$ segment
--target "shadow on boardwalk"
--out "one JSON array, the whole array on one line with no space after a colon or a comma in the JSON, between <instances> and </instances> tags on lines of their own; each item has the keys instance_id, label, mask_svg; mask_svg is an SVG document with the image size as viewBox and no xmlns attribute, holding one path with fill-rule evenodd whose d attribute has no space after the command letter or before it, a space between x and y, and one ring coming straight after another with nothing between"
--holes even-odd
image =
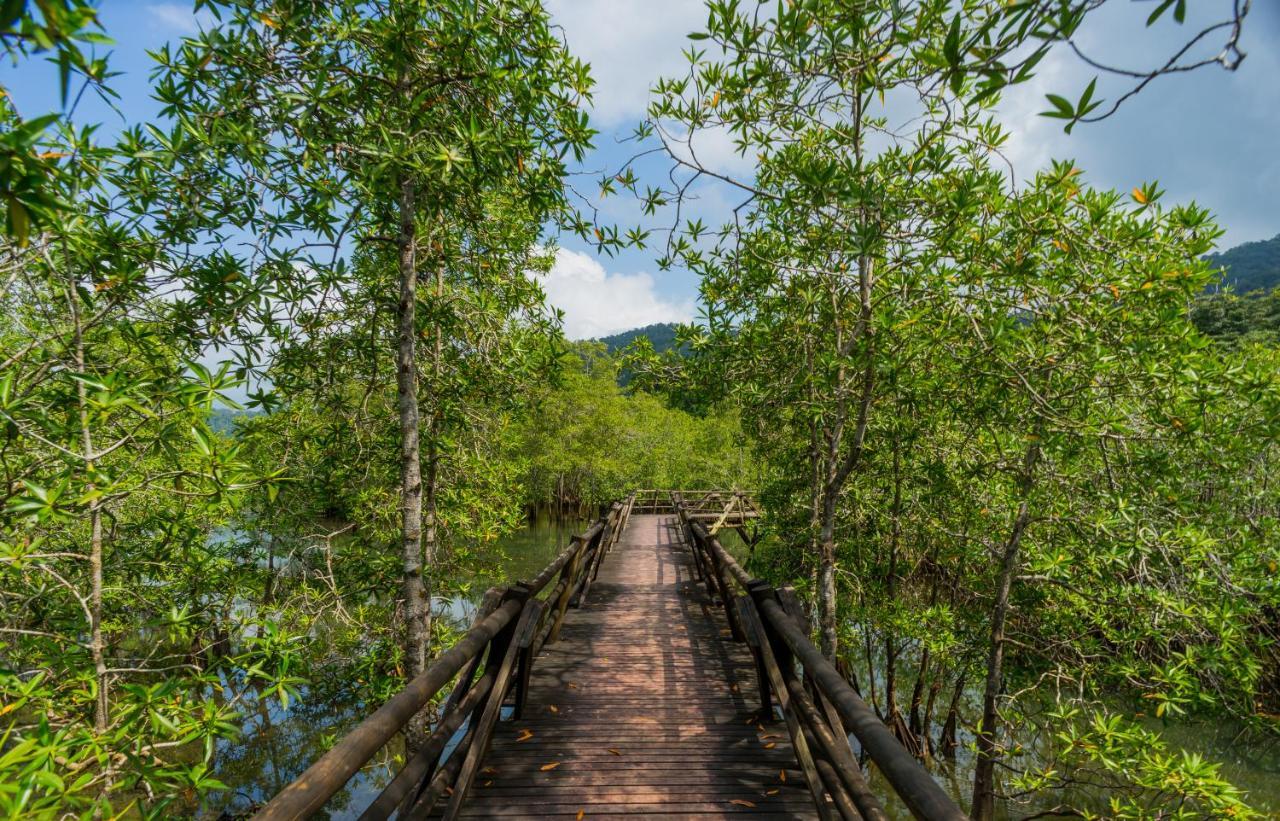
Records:
<instances>
[{"instance_id":1,"label":"shadow on boardwalk","mask_svg":"<svg viewBox=\"0 0 1280 821\"><path fill-rule=\"evenodd\" d=\"M668 818L746 813L778 818L815 818L816 814L783 722L759 723L754 666L749 652L731 639L720 608L712 603L693 573L693 563L672 515L633 515L620 541L606 558L586 602L567 617L558 643L546 646L536 663L523 719L500 723L481 773L461 814L508 818L559 816L593 818L637 814Z\"/></svg>"}]
</instances>

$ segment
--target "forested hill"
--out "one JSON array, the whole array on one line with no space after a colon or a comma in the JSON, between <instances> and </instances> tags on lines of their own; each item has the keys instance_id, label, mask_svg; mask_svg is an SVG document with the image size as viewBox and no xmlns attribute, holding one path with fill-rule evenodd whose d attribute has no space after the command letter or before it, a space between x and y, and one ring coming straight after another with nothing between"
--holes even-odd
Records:
<instances>
[{"instance_id":1,"label":"forested hill","mask_svg":"<svg viewBox=\"0 0 1280 821\"><path fill-rule=\"evenodd\" d=\"M1237 294L1244 294L1257 290L1270 290L1280 283L1280 234L1270 239L1245 243L1222 252L1209 255L1207 259L1213 265L1224 269L1223 284L1231 286Z\"/></svg>"},{"instance_id":2,"label":"forested hill","mask_svg":"<svg viewBox=\"0 0 1280 821\"><path fill-rule=\"evenodd\" d=\"M1197 300L1192 309L1191 318L1200 330L1226 344L1232 346L1248 343L1259 343L1272 346L1280 344L1280 287L1280 239L1279 235L1269 240L1246 243L1207 257L1209 262L1224 269L1222 284L1231 288L1231 293L1220 293L1216 286Z\"/></svg>"},{"instance_id":3,"label":"forested hill","mask_svg":"<svg viewBox=\"0 0 1280 821\"><path fill-rule=\"evenodd\" d=\"M670 323L658 323L600 338L599 341L605 343L608 352L612 354L626 347L639 338L644 337L648 338L654 350L660 353L670 349L675 345L677 325Z\"/></svg>"}]
</instances>

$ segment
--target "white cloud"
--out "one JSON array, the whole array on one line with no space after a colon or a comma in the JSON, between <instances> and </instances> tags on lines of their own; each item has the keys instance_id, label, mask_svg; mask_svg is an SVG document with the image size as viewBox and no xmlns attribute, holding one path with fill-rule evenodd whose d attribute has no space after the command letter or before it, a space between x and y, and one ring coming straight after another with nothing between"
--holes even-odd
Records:
<instances>
[{"instance_id":1,"label":"white cloud","mask_svg":"<svg viewBox=\"0 0 1280 821\"><path fill-rule=\"evenodd\" d=\"M212 14L205 10L198 13L194 11L193 6L177 3L150 3L147 8L156 23L162 28L170 30L182 35L194 35L214 21Z\"/></svg>"},{"instance_id":2,"label":"white cloud","mask_svg":"<svg viewBox=\"0 0 1280 821\"><path fill-rule=\"evenodd\" d=\"M1011 164L1017 180L1021 181L1048 167L1051 159L1064 159L1081 150L1080 140L1073 144L1070 137L1064 133L1062 120L1043 117L1040 113L1051 107L1046 100L1046 93L1056 93L1066 95L1083 87L1079 62L1063 49L1054 49L1038 66L1035 76L1024 84L1005 90L997 115L1008 132L1008 139L1000 152Z\"/></svg>"},{"instance_id":3,"label":"white cloud","mask_svg":"<svg viewBox=\"0 0 1280 821\"><path fill-rule=\"evenodd\" d=\"M547 4L554 21L563 27L570 50L591 65L595 84L592 118L598 124L614 126L641 119L646 111L649 86L661 76L683 76L688 68L681 50L691 44L684 35L703 28L706 21L706 6L696 0L550 0Z\"/></svg>"},{"instance_id":4,"label":"white cloud","mask_svg":"<svg viewBox=\"0 0 1280 821\"><path fill-rule=\"evenodd\" d=\"M757 149L749 145L745 153L739 152L735 136L724 126L719 125L695 130L690 138L689 133L669 134L669 146L676 157L692 164L727 176L737 181L750 182L754 177L757 165Z\"/></svg>"},{"instance_id":5,"label":"white cloud","mask_svg":"<svg viewBox=\"0 0 1280 821\"><path fill-rule=\"evenodd\" d=\"M656 292L654 277L644 272L629 274L606 272L600 262L587 254L561 248L557 250L555 262L549 274L539 278L550 304L564 312L564 331L572 339L594 338L659 322L685 322L692 318L694 310L693 300L673 300Z\"/></svg>"}]
</instances>

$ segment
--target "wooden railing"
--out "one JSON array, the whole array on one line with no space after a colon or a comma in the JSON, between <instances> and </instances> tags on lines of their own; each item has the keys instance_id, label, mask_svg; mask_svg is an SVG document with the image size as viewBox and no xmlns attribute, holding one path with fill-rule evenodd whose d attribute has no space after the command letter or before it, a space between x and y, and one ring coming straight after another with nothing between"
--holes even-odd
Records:
<instances>
[{"instance_id":1,"label":"wooden railing","mask_svg":"<svg viewBox=\"0 0 1280 821\"><path fill-rule=\"evenodd\" d=\"M371 820L390 817L424 817L446 796L445 818L456 817L477 774L505 704L519 717L524 707L533 663L543 645L557 641L567 609L585 600L602 561L626 525L635 501L635 494L615 504L583 534L572 537L569 545L533 580L487 591L472 628L451 648L439 656L430 667L344 737L254 816L260 821L306 818L321 809L343 786L452 681L457 679L429 734L390 783L360 817ZM461 729L462 737L442 761L442 754Z\"/></svg>"},{"instance_id":2,"label":"wooden railing","mask_svg":"<svg viewBox=\"0 0 1280 821\"><path fill-rule=\"evenodd\" d=\"M792 587L775 588L750 576L698 519L693 517L680 491L671 493L671 503L693 554L696 572L713 598L722 604L734 639L748 643L756 663L761 712L771 715L775 703L781 708L800 765L820 814L825 818L858 819L888 819L885 810L868 786L848 740L851 733L915 817L932 821L959 821L967 817L921 764L896 739L885 724L810 641L808 622Z\"/></svg>"},{"instance_id":3,"label":"wooden railing","mask_svg":"<svg viewBox=\"0 0 1280 821\"><path fill-rule=\"evenodd\" d=\"M656 489L641 489L633 492L630 497L633 502L633 512L637 514L673 514L671 491Z\"/></svg>"}]
</instances>

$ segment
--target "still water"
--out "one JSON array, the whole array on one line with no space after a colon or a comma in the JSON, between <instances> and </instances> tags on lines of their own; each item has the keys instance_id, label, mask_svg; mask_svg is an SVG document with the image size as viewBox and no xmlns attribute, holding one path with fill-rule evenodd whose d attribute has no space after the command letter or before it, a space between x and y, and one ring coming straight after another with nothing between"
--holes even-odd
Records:
<instances>
[{"instance_id":1,"label":"still water","mask_svg":"<svg viewBox=\"0 0 1280 821\"><path fill-rule=\"evenodd\" d=\"M299 775L332 744L374 708L350 697L344 698L341 683L327 682L323 687L302 690L303 698L284 709L276 698L259 701L239 740L219 742L212 765L213 775L230 789L209 796L199 814L202 819L232 819L245 817ZM464 595L433 600L434 614L464 630L471 624L485 589L536 576L567 544L572 534L586 530L587 522L540 519L491 545L492 554L478 563L487 569L457 585L467 591ZM394 741L348 783L347 788L330 801L318 818L355 819L397 772L401 746Z\"/></svg>"},{"instance_id":2,"label":"still water","mask_svg":"<svg viewBox=\"0 0 1280 821\"><path fill-rule=\"evenodd\" d=\"M341 683L330 682L322 691L303 691L303 699L283 709L277 700L260 701L240 740L218 744L213 765L214 775L230 788L210 797L200 812L203 819L229 819L242 817L286 785L371 710L371 706L343 697ZM1223 777L1248 793L1249 803L1268 817L1280 818L1280 743L1245 745L1240 742L1238 727L1222 722L1152 722L1147 727L1162 734L1172 751L1186 750L1221 764ZM466 594L433 602L436 615L464 628L471 623L483 592L489 587L535 576L568 542L570 535L586 528L585 522L556 523L540 519L494 544L491 561L480 562L488 569L465 582ZM327 804L320 818L354 819L393 777L401 750L392 743ZM960 733L961 748L954 762L937 762L933 773L963 807L968 803L973 761L963 747L969 739ZM873 770L869 778L877 794L890 797L885 807L891 818L909 819L911 815L891 798L892 793ZM1104 795L1061 796L1105 811ZM745 560L746 546L726 535L725 546ZM1002 811L1001 818L1020 818L1035 810ZM963 713L972 715L976 709L972 705ZM969 694L976 704L977 692Z\"/></svg>"}]
</instances>

